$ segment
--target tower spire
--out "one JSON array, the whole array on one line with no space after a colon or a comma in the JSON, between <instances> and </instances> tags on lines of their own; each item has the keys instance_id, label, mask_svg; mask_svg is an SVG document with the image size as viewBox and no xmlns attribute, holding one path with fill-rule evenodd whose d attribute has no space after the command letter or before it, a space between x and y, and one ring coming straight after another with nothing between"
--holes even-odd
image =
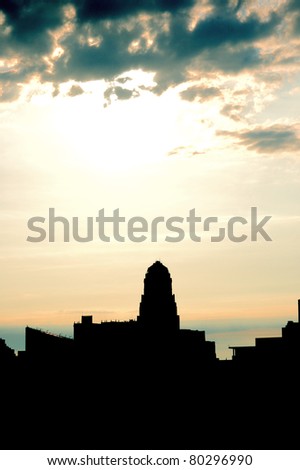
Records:
<instances>
[{"instance_id":1,"label":"tower spire","mask_svg":"<svg viewBox=\"0 0 300 470\"><path fill-rule=\"evenodd\" d=\"M167 331L175 331L179 329L179 317L177 314L177 307L174 294L172 292L172 279L168 270L160 261L157 261L148 268L144 280L144 293L141 298L138 321L143 327L150 329L157 329Z\"/></svg>"}]
</instances>

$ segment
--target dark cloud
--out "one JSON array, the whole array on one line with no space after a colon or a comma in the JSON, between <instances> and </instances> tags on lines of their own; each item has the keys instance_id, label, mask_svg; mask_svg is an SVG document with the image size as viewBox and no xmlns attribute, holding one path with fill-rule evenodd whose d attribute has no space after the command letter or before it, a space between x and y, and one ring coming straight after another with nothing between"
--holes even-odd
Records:
<instances>
[{"instance_id":1,"label":"dark cloud","mask_svg":"<svg viewBox=\"0 0 300 470\"><path fill-rule=\"evenodd\" d=\"M246 0L238 0L236 1L236 5L233 4L232 0L211 0L211 4L214 8L216 13L226 13L229 11L235 11L235 12L239 11L242 6L246 3Z\"/></svg>"},{"instance_id":2,"label":"dark cloud","mask_svg":"<svg viewBox=\"0 0 300 470\"><path fill-rule=\"evenodd\" d=\"M54 84L53 87L52 96L55 97L59 95L60 91L59 86L58 84Z\"/></svg>"},{"instance_id":3,"label":"dark cloud","mask_svg":"<svg viewBox=\"0 0 300 470\"><path fill-rule=\"evenodd\" d=\"M290 0L288 3L288 7L287 7L289 11L296 11L300 12L300 7L299 0Z\"/></svg>"},{"instance_id":4,"label":"dark cloud","mask_svg":"<svg viewBox=\"0 0 300 470\"><path fill-rule=\"evenodd\" d=\"M119 100L126 100L132 97L136 97L140 95L139 94L136 90L131 90L117 86L116 88L115 86L113 91Z\"/></svg>"},{"instance_id":5,"label":"dark cloud","mask_svg":"<svg viewBox=\"0 0 300 470\"><path fill-rule=\"evenodd\" d=\"M128 49L131 42L142 34L143 30L138 24L130 31L122 27L122 23L119 20L112 24L102 23L98 25L98 34L101 35L102 41L99 47L92 47L88 44L88 40L82 43L82 37L88 39L88 33L84 28L78 28L74 34L68 36L61 42L61 46L67 51L55 64L55 75L57 79L62 81L68 78L82 81L103 78L108 79L117 75L131 68L139 68L146 59L147 53L129 54ZM52 75L49 74L49 80Z\"/></svg>"},{"instance_id":6,"label":"dark cloud","mask_svg":"<svg viewBox=\"0 0 300 470\"><path fill-rule=\"evenodd\" d=\"M300 33L300 4L299 0L290 0L290 1L287 6L287 11L292 13L293 15L293 25L294 33L297 37Z\"/></svg>"},{"instance_id":7,"label":"dark cloud","mask_svg":"<svg viewBox=\"0 0 300 470\"><path fill-rule=\"evenodd\" d=\"M300 139L299 126L295 125L290 125L279 124L267 127L258 127L252 130L236 131L232 132L228 131L218 131L217 135L227 136L238 140L241 145L245 146L250 150L252 150L261 153L299 152L300 148Z\"/></svg>"},{"instance_id":8,"label":"dark cloud","mask_svg":"<svg viewBox=\"0 0 300 470\"><path fill-rule=\"evenodd\" d=\"M2 84L0 81L0 101L3 102L8 102L13 101L18 98L20 89L19 85L13 82L7 81L2 81Z\"/></svg>"},{"instance_id":9,"label":"dark cloud","mask_svg":"<svg viewBox=\"0 0 300 470\"><path fill-rule=\"evenodd\" d=\"M193 86L181 92L180 94L183 99L189 101L193 101L198 99L201 101L206 101L216 97L221 97L222 95L221 91L218 88L214 87L197 86Z\"/></svg>"},{"instance_id":10,"label":"dark cloud","mask_svg":"<svg viewBox=\"0 0 300 470\"><path fill-rule=\"evenodd\" d=\"M47 2L44 0L0 0L0 10L5 16L5 26L10 28L9 39L10 46L19 48L19 50L29 49L37 53L46 53L50 51L52 46L52 39L48 32L57 28L63 24L63 12L61 7L64 2L57 1Z\"/></svg>"},{"instance_id":11,"label":"dark cloud","mask_svg":"<svg viewBox=\"0 0 300 470\"><path fill-rule=\"evenodd\" d=\"M42 81L58 84L67 80L81 81L103 79L110 81L127 70L140 69L156 73L157 88L153 92L160 93L168 87L185 81L189 70L193 69L214 71L235 72L265 65L274 58L265 58L256 44L257 40L273 35L283 16L273 13L266 22L253 14L242 19L238 13L245 3L241 0L237 1L234 6L232 0L210 0L213 9L209 16L202 15L193 29L190 28L191 9L196 4L196 0L55 0L49 2L44 0L0 0L0 9L3 13L5 20L0 26L0 58L16 58L18 63L8 79L0 72L0 82L23 83L33 76L39 76ZM52 53L58 45L64 53L59 57L53 58ZM201 99L207 99L212 95L203 93ZM294 11L296 3L291 1L290 9ZM120 100L127 93L119 90ZM141 13L147 13L147 18L137 16ZM70 14L71 7L75 13Z\"/></svg>"},{"instance_id":12,"label":"dark cloud","mask_svg":"<svg viewBox=\"0 0 300 470\"><path fill-rule=\"evenodd\" d=\"M68 96L70 96L72 97L80 95L84 93L84 91L81 86L74 84L70 89L68 92Z\"/></svg>"},{"instance_id":13,"label":"dark cloud","mask_svg":"<svg viewBox=\"0 0 300 470\"><path fill-rule=\"evenodd\" d=\"M294 33L297 37L298 36L300 35L300 11L298 11L298 12L294 14L293 23L294 29Z\"/></svg>"},{"instance_id":14,"label":"dark cloud","mask_svg":"<svg viewBox=\"0 0 300 470\"><path fill-rule=\"evenodd\" d=\"M169 12L176 12L176 11L192 7L195 3L196 0L126 0L77 0L74 5L78 8L78 16L81 21L96 21L100 19L117 18L144 12L148 13Z\"/></svg>"},{"instance_id":15,"label":"dark cloud","mask_svg":"<svg viewBox=\"0 0 300 470\"><path fill-rule=\"evenodd\" d=\"M236 45L239 43L247 43L270 35L270 34L279 23L279 19L277 15L273 14L270 20L266 22L261 22L256 15L253 15L245 21L240 21L236 16L211 16L203 21L199 21L196 27L190 36L190 40L188 43L190 53L204 49L211 49L226 44L231 44Z\"/></svg>"},{"instance_id":16,"label":"dark cloud","mask_svg":"<svg viewBox=\"0 0 300 470\"><path fill-rule=\"evenodd\" d=\"M255 69L260 67L269 65L272 58L268 57L262 57L260 51L257 47L241 45L243 46L230 46L226 47L224 46L216 48L213 52L210 50L205 50L199 57L199 61L206 70L211 71L222 71L226 73L234 73L236 74L242 71Z\"/></svg>"},{"instance_id":17,"label":"dark cloud","mask_svg":"<svg viewBox=\"0 0 300 470\"><path fill-rule=\"evenodd\" d=\"M118 77L116 80L116 82L123 84L124 84L132 79L129 77Z\"/></svg>"},{"instance_id":18,"label":"dark cloud","mask_svg":"<svg viewBox=\"0 0 300 470\"><path fill-rule=\"evenodd\" d=\"M100 47L91 47L87 40L82 44L82 38L86 33L85 28L79 29L73 34L65 38L60 45L68 52L55 63L54 72L57 80L63 80L67 78L75 80L91 80L99 78L110 79L130 69L140 69L156 72L157 92L162 91L171 85L179 83L185 80L187 68L191 67L193 62L198 59L210 70L223 70L227 72L236 72L259 65L262 61L258 49L251 46L244 46L245 42L267 36L278 21L275 16L268 22L262 23L256 18L252 18L247 22L240 23L237 19L233 20L217 18L203 21L193 32L188 31L187 17L174 15L165 31L160 29L160 24L156 17L151 18L146 25L138 21L132 22L130 28L126 28L123 21L117 20L111 23L100 22L97 26L101 41ZM140 38L149 32L155 35L154 43L147 47ZM141 40L135 51L130 49L132 43Z\"/></svg>"},{"instance_id":19,"label":"dark cloud","mask_svg":"<svg viewBox=\"0 0 300 470\"><path fill-rule=\"evenodd\" d=\"M112 104L111 103L113 95L116 99L121 100L125 100L129 99L133 97L137 97L141 94L136 90L132 90L128 89L118 86L109 86L104 93L104 97L106 101L106 105Z\"/></svg>"}]
</instances>

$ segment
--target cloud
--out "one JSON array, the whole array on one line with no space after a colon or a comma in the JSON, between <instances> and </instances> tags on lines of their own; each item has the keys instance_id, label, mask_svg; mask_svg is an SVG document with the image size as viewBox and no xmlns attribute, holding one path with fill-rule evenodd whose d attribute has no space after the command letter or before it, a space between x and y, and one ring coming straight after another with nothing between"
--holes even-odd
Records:
<instances>
[{"instance_id":1,"label":"cloud","mask_svg":"<svg viewBox=\"0 0 300 470\"><path fill-rule=\"evenodd\" d=\"M19 95L20 89L19 85L15 83L8 80L6 81L0 81L0 101L5 102L9 102L13 101L17 99Z\"/></svg>"},{"instance_id":2,"label":"cloud","mask_svg":"<svg viewBox=\"0 0 300 470\"><path fill-rule=\"evenodd\" d=\"M58 84L54 84L53 86L52 97L55 97L59 95L60 91L59 86Z\"/></svg>"},{"instance_id":3,"label":"cloud","mask_svg":"<svg viewBox=\"0 0 300 470\"><path fill-rule=\"evenodd\" d=\"M223 70L227 72L236 72L257 66L265 62L257 48L246 44L267 36L273 31L279 20L275 13L268 22L261 22L257 17L253 16L243 23L236 18L209 18L199 22L193 31L188 30L188 17L184 15L175 15L168 17L157 14L147 18L135 17L125 22L121 19L117 19L112 22L101 21L87 28L83 26L78 26L75 32L62 39L61 46L65 52L60 58L53 63L52 77L58 80L92 80L103 78L110 80L116 76L128 70L139 69L156 72L156 80L158 84L156 91L159 93L170 86L185 81L188 69L198 67L197 60L209 70ZM89 38L90 34L101 37L101 42L96 48L90 45ZM51 80L51 75L44 74L45 79Z\"/></svg>"},{"instance_id":4,"label":"cloud","mask_svg":"<svg viewBox=\"0 0 300 470\"><path fill-rule=\"evenodd\" d=\"M272 10L266 19L259 16L259 9L248 12L244 1L216 0L133 0L62 0L51 2L44 0L0 0L0 58L4 61L0 68L0 82L8 83L14 90L9 96L14 100L18 83L25 83L34 77L43 82L52 82L56 88L61 82L105 79L109 82L127 71L139 69L155 73L157 85L153 92L160 93L169 87L186 81L191 70L214 71L229 73L270 65L275 58L264 52L263 40L275 36L277 29L285 21L281 10ZM291 15L297 15L297 2L291 1L288 7ZM199 96L203 100L213 96L213 90L207 92L199 90ZM128 98L135 96L120 88L117 92L120 100L127 94ZM193 17L195 5L200 15ZM184 95L189 99L192 92L188 92Z\"/></svg>"},{"instance_id":5,"label":"cloud","mask_svg":"<svg viewBox=\"0 0 300 470\"><path fill-rule=\"evenodd\" d=\"M271 58L269 57L263 57L259 48L251 46L237 45L239 46L229 45L224 45L221 47L215 48L213 52L207 49L199 55L199 65L195 62L196 67L199 67L201 62L203 68L207 71L212 72L220 71L229 74L233 73L237 74L244 71L259 69L261 65L265 67L270 64Z\"/></svg>"},{"instance_id":6,"label":"cloud","mask_svg":"<svg viewBox=\"0 0 300 470\"><path fill-rule=\"evenodd\" d=\"M196 157L201 155L205 155L206 152L202 150L198 150L193 147L189 146L180 146L174 148L170 151L168 152L168 156L173 157L189 157L187 158Z\"/></svg>"},{"instance_id":7,"label":"cloud","mask_svg":"<svg viewBox=\"0 0 300 470\"><path fill-rule=\"evenodd\" d=\"M299 152L300 146L300 124L291 125L279 124L266 127L257 127L251 130L231 131L218 131L217 135L234 138L238 140L239 144L244 146L251 150L261 153Z\"/></svg>"},{"instance_id":8,"label":"cloud","mask_svg":"<svg viewBox=\"0 0 300 470\"><path fill-rule=\"evenodd\" d=\"M84 91L81 87L81 86L74 84L70 89L68 92L68 96L70 96L72 97L80 95L84 93ZM55 94L55 91L54 92Z\"/></svg>"},{"instance_id":9,"label":"cloud","mask_svg":"<svg viewBox=\"0 0 300 470\"><path fill-rule=\"evenodd\" d=\"M275 28L279 23L279 19L277 15L273 14L270 20L266 22L261 22L257 16L253 15L245 21L241 21L235 16L211 16L203 21L199 21L196 27L190 36L189 53L195 50L210 49L226 44L248 43L268 36L273 33Z\"/></svg>"},{"instance_id":10,"label":"cloud","mask_svg":"<svg viewBox=\"0 0 300 470\"><path fill-rule=\"evenodd\" d=\"M241 120L241 116L240 115L244 108L242 105L236 104L226 104L222 109L220 113L227 117L235 121L239 121Z\"/></svg>"},{"instance_id":11,"label":"cloud","mask_svg":"<svg viewBox=\"0 0 300 470\"><path fill-rule=\"evenodd\" d=\"M298 0L290 0L290 1L288 5L287 10L292 13L293 29L293 31L295 35L299 35L300 33L300 5Z\"/></svg>"},{"instance_id":12,"label":"cloud","mask_svg":"<svg viewBox=\"0 0 300 470\"><path fill-rule=\"evenodd\" d=\"M206 101L212 99L216 97L221 97L222 95L221 91L216 87L210 86L211 87L203 86L193 86L181 92L180 94L183 99L189 101L193 101L198 99L201 101Z\"/></svg>"},{"instance_id":13,"label":"cloud","mask_svg":"<svg viewBox=\"0 0 300 470\"><path fill-rule=\"evenodd\" d=\"M74 3L78 8L78 16L80 20L84 22L88 20L95 21L100 19L115 18L123 17L140 13L165 12L174 12L192 7L195 3L195 0L132 0L128 1L120 0L100 0L96 1L92 0L87 0L83 1L78 1Z\"/></svg>"},{"instance_id":14,"label":"cloud","mask_svg":"<svg viewBox=\"0 0 300 470\"><path fill-rule=\"evenodd\" d=\"M260 81L263 81L270 84L281 84L283 79L282 75L278 74L280 73L273 72L269 71L271 72L259 72L257 75L257 79L258 77Z\"/></svg>"},{"instance_id":15,"label":"cloud","mask_svg":"<svg viewBox=\"0 0 300 470\"><path fill-rule=\"evenodd\" d=\"M61 7L57 3L45 2L45 0L25 0L21 2L17 0L0 0L0 9L5 20L1 32L1 46L5 49L15 48L19 51L34 51L34 53L46 53L50 51L53 41L48 31L54 30L63 24L63 12Z\"/></svg>"},{"instance_id":16,"label":"cloud","mask_svg":"<svg viewBox=\"0 0 300 470\"><path fill-rule=\"evenodd\" d=\"M118 86L111 86L106 89L104 93L104 97L106 101L106 105L107 105L111 104L112 100L112 98L114 98L118 100L126 100L131 98L132 97L139 97L139 93L136 89L132 90Z\"/></svg>"}]
</instances>

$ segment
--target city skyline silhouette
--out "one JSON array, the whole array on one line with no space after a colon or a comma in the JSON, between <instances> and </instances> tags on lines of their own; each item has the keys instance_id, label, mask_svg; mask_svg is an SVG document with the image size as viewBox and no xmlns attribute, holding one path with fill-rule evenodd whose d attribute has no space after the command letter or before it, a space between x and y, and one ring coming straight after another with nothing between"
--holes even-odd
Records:
<instances>
[{"instance_id":1,"label":"city skyline silhouette","mask_svg":"<svg viewBox=\"0 0 300 470\"><path fill-rule=\"evenodd\" d=\"M294 424L298 422L299 321L296 305L299 293L300 185L300 122L299 118L300 76L300 2L296 0L96 0L13 0L0 2L0 178L1 236L0 314L1 446L11 448L181 448L280 448L298 446Z\"/></svg>"},{"instance_id":2,"label":"city skyline silhouette","mask_svg":"<svg viewBox=\"0 0 300 470\"><path fill-rule=\"evenodd\" d=\"M74 322L74 337L68 338L26 326L26 348L17 355L0 340L0 356L4 386L1 393L9 415L4 421L6 432L3 440L5 447L32 448L130 448L130 442L137 448L158 448L166 446L165 433L171 438L172 448L266 448L293 448L296 436L290 425L290 414L282 412L296 389L300 359L300 323L291 321L282 329L282 337L257 339L254 347L233 347L233 360L221 360L216 357L214 342L206 340L204 331L181 329L170 272L160 261L156 261L146 272L138 316L135 320L94 323L91 315L83 315L80 322ZM23 426L30 422L32 432L27 435L16 431L16 426ZM231 436L224 430L231 426L239 426L239 432ZM148 422L158 422L154 435ZM297 312L300 317L300 299Z\"/></svg>"}]
</instances>

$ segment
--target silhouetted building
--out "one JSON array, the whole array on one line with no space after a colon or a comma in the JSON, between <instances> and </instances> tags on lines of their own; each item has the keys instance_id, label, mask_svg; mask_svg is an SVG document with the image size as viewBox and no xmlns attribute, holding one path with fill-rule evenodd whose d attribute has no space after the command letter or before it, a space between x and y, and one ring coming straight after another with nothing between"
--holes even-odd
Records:
<instances>
[{"instance_id":1,"label":"silhouetted building","mask_svg":"<svg viewBox=\"0 0 300 470\"><path fill-rule=\"evenodd\" d=\"M79 360L85 359L87 364L93 364L97 361L104 367L119 366L132 367L136 362L137 356L148 364L162 365L170 367L181 364L192 365L199 364L200 366L216 360L215 343L206 340L204 331L191 330L185 329L180 331L175 297L172 291L172 279L168 270L161 262L157 261L148 268L144 281L144 292L141 299L139 313L136 320L122 321L106 321L99 323L93 323L92 315L82 316L82 322L74 323L74 340L51 334L32 328L26 327L26 352L28 359L41 361L60 360L68 358L74 353L74 359Z\"/></svg>"},{"instance_id":2,"label":"silhouetted building","mask_svg":"<svg viewBox=\"0 0 300 470\"><path fill-rule=\"evenodd\" d=\"M73 340L69 338L29 327L25 327L25 347L27 358L34 362L49 361L55 359L60 360L64 360L65 358L69 358L73 350Z\"/></svg>"},{"instance_id":3,"label":"silhouetted building","mask_svg":"<svg viewBox=\"0 0 300 470\"><path fill-rule=\"evenodd\" d=\"M158 363L178 364L178 361L193 364L197 361L200 365L212 361L216 360L215 343L206 340L204 331L188 330L180 330L179 326L180 322L174 295L172 291L172 279L168 270L161 262L157 261L148 268L144 281L144 292L141 299L139 313L137 320L131 320L122 322L114 321L94 323L92 316L82 316L82 323L74 323L74 338L76 349L82 353L91 352L98 355L102 363L106 361L122 362L135 361L136 354L148 363L152 361Z\"/></svg>"},{"instance_id":4,"label":"silhouetted building","mask_svg":"<svg viewBox=\"0 0 300 470\"><path fill-rule=\"evenodd\" d=\"M229 349L232 349L233 353L232 358L232 360L237 361L249 362L255 360L256 351L255 346L230 346Z\"/></svg>"},{"instance_id":5,"label":"silhouetted building","mask_svg":"<svg viewBox=\"0 0 300 470\"><path fill-rule=\"evenodd\" d=\"M235 346L229 348L233 350L233 355L232 359L240 363L251 364L258 366L271 365L269 366L287 365L292 366L295 362L299 360L300 356L300 298L298 301L298 322L288 321L287 325L282 328L282 337L277 337L255 338L255 346Z\"/></svg>"},{"instance_id":6,"label":"silhouetted building","mask_svg":"<svg viewBox=\"0 0 300 470\"><path fill-rule=\"evenodd\" d=\"M136 320L94 323L92 315L82 316L81 322L74 324L74 339L66 338L26 327L26 351L16 358L4 342L0 340L0 365L3 381L1 388L1 402L8 411L9 418L2 420L2 448L25 449L82 449L86 448L129 449L133 442L136 449L164 449L168 441L173 449L221 448L248 449L271 448L298 448L298 436L292 424L300 419L296 401L290 403L298 386L300 322L289 322L282 330L282 336L277 338L257 338L255 346L233 347L233 361L217 361L215 353L215 343L206 340L204 331L181 329L169 270L157 261L148 268L144 282L144 290ZM14 358L12 366L1 368L4 357ZM238 432L230 432L223 427L230 422L238 427ZM16 432L18 422L25 431L30 428L29 432Z\"/></svg>"},{"instance_id":7,"label":"silhouetted building","mask_svg":"<svg viewBox=\"0 0 300 470\"><path fill-rule=\"evenodd\" d=\"M179 317L177 314L177 306L175 300L175 296L172 292L172 279L168 270L160 261L156 261L153 265L148 268L144 281L144 293L141 299L139 313L137 320L144 328L156 330L158 329L169 332L179 330Z\"/></svg>"},{"instance_id":8,"label":"silhouetted building","mask_svg":"<svg viewBox=\"0 0 300 470\"><path fill-rule=\"evenodd\" d=\"M1 338L0 339L0 361L1 365L8 364L10 364L15 358L15 354L14 350L7 346L5 340Z\"/></svg>"}]
</instances>

